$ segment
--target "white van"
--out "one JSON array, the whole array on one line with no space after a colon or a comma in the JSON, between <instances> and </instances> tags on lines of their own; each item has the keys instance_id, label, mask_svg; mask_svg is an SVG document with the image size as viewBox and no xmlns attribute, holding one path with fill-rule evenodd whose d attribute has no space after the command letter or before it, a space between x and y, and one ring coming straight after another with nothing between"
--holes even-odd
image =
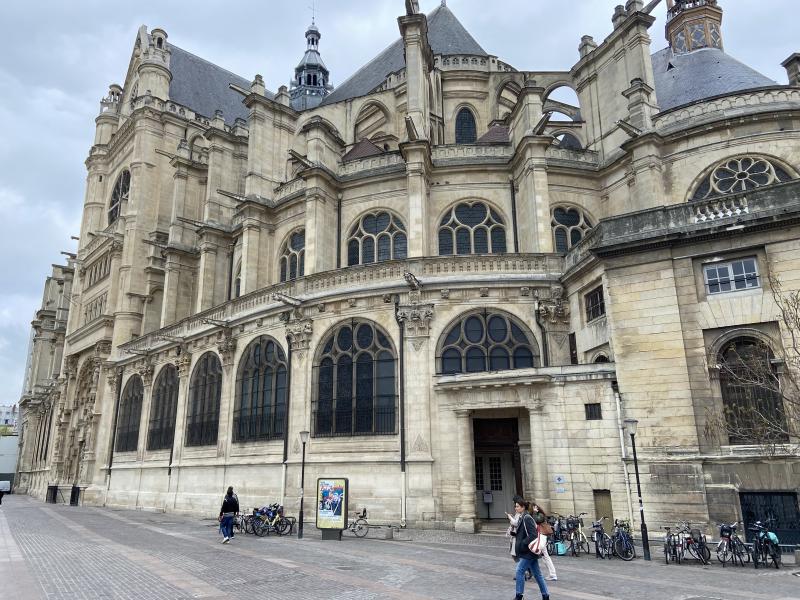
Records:
<instances>
[{"instance_id":1,"label":"white van","mask_svg":"<svg viewBox=\"0 0 800 600\"><path fill-rule=\"evenodd\" d=\"M0 492L6 493L10 493L11 490L10 485L10 481L0 481Z\"/></svg>"}]
</instances>

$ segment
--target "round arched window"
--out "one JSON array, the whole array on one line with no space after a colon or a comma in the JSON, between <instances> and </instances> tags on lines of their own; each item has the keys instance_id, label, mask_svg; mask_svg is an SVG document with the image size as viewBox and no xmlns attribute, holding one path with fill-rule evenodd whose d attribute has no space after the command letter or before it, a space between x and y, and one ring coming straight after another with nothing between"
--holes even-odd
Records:
<instances>
[{"instance_id":1,"label":"round arched window","mask_svg":"<svg viewBox=\"0 0 800 600\"><path fill-rule=\"evenodd\" d=\"M531 368L539 365L539 350L535 342L514 319L502 313L483 312L467 314L448 330L441 344L440 365L440 373L445 374L470 373Z\"/></svg>"},{"instance_id":2,"label":"round arched window","mask_svg":"<svg viewBox=\"0 0 800 600\"><path fill-rule=\"evenodd\" d=\"M154 385L151 404L147 446L148 451L167 449L172 448L174 439L175 425L179 387L179 379L176 367L170 364L162 369Z\"/></svg>"},{"instance_id":3,"label":"round arched window","mask_svg":"<svg viewBox=\"0 0 800 600\"><path fill-rule=\"evenodd\" d=\"M439 235L439 256L456 254L460 255L506 253L506 232L504 222L498 213L482 202L460 203L446 213L440 222Z\"/></svg>"},{"instance_id":4,"label":"round arched window","mask_svg":"<svg viewBox=\"0 0 800 600\"><path fill-rule=\"evenodd\" d=\"M474 144L477 139L477 130L475 118L472 112L467 108L462 108L457 114L455 126L455 138L456 144Z\"/></svg>"},{"instance_id":5,"label":"round arched window","mask_svg":"<svg viewBox=\"0 0 800 600\"><path fill-rule=\"evenodd\" d=\"M393 260L401 260L407 258L407 238L406 229L401 219L387 212L378 212L364 215L352 229L348 242L348 266Z\"/></svg>"},{"instance_id":6,"label":"round arched window","mask_svg":"<svg viewBox=\"0 0 800 600\"><path fill-rule=\"evenodd\" d=\"M555 206L551 212L555 252L565 253L571 248L579 243L593 226L589 219L582 210L573 207L561 206Z\"/></svg>"},{"instance_id":7,"label":"round arched window","mask_svg":"<svg viewBox=\"0 0 800 600\"><path fill-rule=\"evenodd\" d=\"M120 213L122 200L128 200L129 196L131 176L129 170L125 170L118 176L113 189L108 211L108 224L110 225L118 220Z\"/></svg>"},{"instance_id":8,"label":"round arched window","mask_svg":"<svg viewBox=\"0 0 800 600\"><path fill-rule=\"evenodd\" d=\"M271 338L262 336L251 343L246 349L240 361L236 385L236 399L233 424L234 442L241 442L282 439L284 435L288 391L287 382L287 362L282 348Z\"/></svg>"},{"instance_id":9,"label":"round arched window","mask_svg":"<svg viewBox=\"0 0 800 600\"><path fill-rule=\"evenodd\" d=\"M304 276L305 235L305 230L300 230L291 234L282 247L280 263L280 281L284 282Z\"/></svg>"},{"instance_id":10,"label":"round arched window","mask_svg":"<svg viewBox=\"0 0 800 600\"><path fill-rule=\"evenodd\" d=\"M212 352L206 352L200 359L195 367L191 378L189 390L189 401L186 432L186 446L193 446L216 445L218 436L220 405L223 375L221 362L216 354Z\"/></svg>"},{"instance_id":11,"label":"round arched window","mask_svg":"<svg viewBox=\"0 0 800 600\"><path fill-rule=\"evenodd\" d=\"M315 436L339 436L396 434L396 354L387 335L370 321L354 320L342 324L335 328L323 342L323 349L315 366L317 385L317 395L313 410Z\"/></svg>"},{"instance_id":12,"label":"round arched window","mask_svg":"<svg viewBox=\"0 0 800 600\"><path fill-rule=\"evenodd\" d=\"M761 187L792 180L792 176L782 167L769 159L758 156L745 156L728 159L717 165L703 180L693 194L691 200L702 200L725 195L749 191Z\"/></svg>"}]
</instances>

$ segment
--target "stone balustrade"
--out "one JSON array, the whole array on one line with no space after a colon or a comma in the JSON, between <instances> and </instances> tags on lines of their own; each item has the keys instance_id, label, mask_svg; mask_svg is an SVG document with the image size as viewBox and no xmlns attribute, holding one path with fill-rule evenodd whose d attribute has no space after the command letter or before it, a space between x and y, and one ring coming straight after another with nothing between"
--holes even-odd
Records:
<instances>
[{"instance_id":1,"label":"stone balustrade","mask_svg":"<svg viewBox=\"0 0 800 600\"><path fill-rule=\"evenodd\" d=\"M432 160L436 161L482 159L498 159L509 160L513 154L513 148L509 145L485 145L476 144L472 145L440 145L432 148Z\"/></svg>"},{"instance_id":2,"label":"stone balustrade","mask_svg":"<svg viewBox=\"0 0 800 600\"><path fill-rule=\"evenodd\" d=\"M572 166L598 168L600 163L600 156L598 152L587 150L574 150L555 146L551 146L546 149L545 156L548 162L563 163L567 166Z\"/></svg>"},{"instance_id":3,"label":"stone balustrade","mask_svg":"<svg viewBox=\"0 0 800 600\"><path fill-rule=\"evenodd\" d=\"M275 189L274 196L275 202L279 202L287 198L305 190L307 186L306 181L301 178L296 178L281 185Z\"/></svg>"},{"instance_id":4,"label":"stone balustrade","mask_svg":"<svg viewBox=\"0 0 800 600\"><path fill-rule=\"evenodd\" d=\"M364 172L405 164L402 156L398 153L388 153L351 161L341 164L338 171L338 175L344 177L350 177Z\"/></svg>"}]
</instances>

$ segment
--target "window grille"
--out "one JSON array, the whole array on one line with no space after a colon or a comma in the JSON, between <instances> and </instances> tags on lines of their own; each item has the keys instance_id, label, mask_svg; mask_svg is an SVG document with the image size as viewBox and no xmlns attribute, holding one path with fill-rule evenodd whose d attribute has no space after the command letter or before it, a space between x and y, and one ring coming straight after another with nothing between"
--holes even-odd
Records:
<instances>
[{"instance_id":1,"label":"window grille","mask_svg":"<svg viewBox=\"0 0 800 600\"><path fill-rule=\"evenodd\" d=\"M704 265L704 275L707 292L712 295L761 287L757 264L755 256L726 262Z\"/></svg>"},{"instance_id":2,"label":"window grille","mask_svg":"<svg viewBox=\"0 0 800 600\"><path fill-rule=\"evenodd\" d=\"M348 242L348 266L395 260L401 260L407 258L407 239L406 228L400 219L386 212L365 214L352 229Z\"/></svg>"},{"instance_id":3,"label":"window grille","mask_svg":"<svg viewBox=\"0 0 800 600\"><path fill-rule=\"evenodd\" d=\"M305 238L305 231L301 230L291 234L287 240L283 245L281 252L280 269L280 281L284 282L304 276Z\"/></svg>"},{"instance_id":4,"label":"window grille","mask_svg":"<svg viewBox=\"0 0 800 600\"><path fill-rule=\"evenodd\" d=\"M489 458L490 484L490 489L493 491L502 491L503 487L502 480L502 462L500 457L493 456Z\"/></svg>"},{"instance_id":5,"label":"window grille","mask_svg":"<svg viewBox=\"0 0 800 600\"><path fill-rule=\"evenodd\" d=\"M191 377L189 392L189 409L187 417L186 446L193 446L216 445L218 436L220 404L222 384L222 367L219 359L214 352L206 352L198 362Z\"/></svg>"},{"instance_id":6,"label":"window grille","mask_svg":"<svg viewBox=\"0 0 800 600\"><path fill-rule=\"evenodd\" d=\"M484 312L472 313L465 316L448 330L442 343L439 373L446 374L469 373L531 368L539 365L539 350L535 343L514 320L504 314Z\"/></svg>"},{"instance_id":7,"label":"window grille","mask_svg":"<svg viewBox=\"0 0 800 600\"><path fill-rule=\"evenodd\" d=\"M603 316L606 314L604 300L603 287L601 286L585 295L585 306L587 322L590 322Z\"/></svg>"},{"instance_id":8,"label":"window grille","mask_svg":"<svg viewBox=\"0 0 800 600\"><path fill-rule=\"evenodd\" d=\"M242 442L283 439L285 432L286 407L288 394L287 379L287 364L284 352L276 342L269 337L263 336L250 343L240 361L236 385L236 397L233 427L233 441L237 443Z\"/></svg>"},{"instance_id":9,"label":"window grille","mask_svg":"<svg viewBox=\"0 0 800 600\"><path fill-rule=\"evenodd\" d=\"M373 323L361 320L353 320L338 326L327 338L315 369L317 385L317 394L313 408L314 433L316 437L395 434L397 429L396 422L397 398L396 387L396 356L388 337Z\"/></svg>"},{"instance_id":10,"label":"window grille","mask_svg":"<svg viewBox=\"0 0 800 600\"><path fill-rule=\"evenodd\" d=\"M477 139L477 131L475 119L473 114L468 108L462 108L458 113L456 118L455 133L456 144L474 144Z\"/></svg>"},{"instance_id":11,"label":"window grille","mask_svg":"<svg viewBox=\"0 0 800 600\"><path fill-rule=\"evenodd\" d=\"M139 433L143 392L143 383L140 376L134 375L129 380L126 385L120 402L115 452L132 452L137 450Z\"/></svg>"},{"instance_id":12,"label":"window grille","mask_svg":"<svg viewBox=\"0 0 800 600\"><path fill-rule=\"evenodd\" d=\"M483 465L483 461L482 457L475 457L475 474L476 490L481 491L485 488L483 483L484 479Z\"/></svg>"},{"instance_id":13,"label":"window grille","mask_svg":"<svg viewBox=\"0 0 800 600\"><path fill-rule=\"evenodd\" d=\"M456 254L460 255L479 254L493 254L506 252L506 232L504 222L498 213L482 202L460 203L445 214L440 223L439 236L439 255L443 256Z\"/></svg>"},{"instance_id":14,"label":"window grille","mask_svg":"<svg viewBox=\"0 0 800 600\"><path fill-rule=\"evenodd\" d=\"M749 191L761 187L792 180L793 178L784 168L765 158L757 156L743 156L745 157L732 158L718 164L696 189L691 200L703 200L726 195Z\"/></svg>"},{"instance_id":15,"label":"window grille","mask_svg":"<svg viewBox=\"0 0 800 600\"><path fill-rule=\"evenodd\" d=\"M172 448L174 440L175 425L179 390L179 378L176 367L170 364L162 369L154 385L151 405L147 447L149 451L168 449Z\"/></svg>"},{"instance_id":16,"label":"window grille","mask_svg":"<svg viewBox=\"0 0 800 600\"><path fill-rule=\"evenodd\" d=\"M131 176L129 170L124 170L118 177L112 192L108 213L108 224L110 225L117 221L120 215L121 205L122 201L129 198Z\"/></svg>"},{"instance_id":17,"label":"window grille","mask_svg":"<svg viewBox=\"0 0 800 600\"><path fill-rule=\"evenodd\" d=\"M585 405L585 414L586 420L602 420L602 415L601 404L597 403L589 403Z\"/></svg>"}]
</instances>

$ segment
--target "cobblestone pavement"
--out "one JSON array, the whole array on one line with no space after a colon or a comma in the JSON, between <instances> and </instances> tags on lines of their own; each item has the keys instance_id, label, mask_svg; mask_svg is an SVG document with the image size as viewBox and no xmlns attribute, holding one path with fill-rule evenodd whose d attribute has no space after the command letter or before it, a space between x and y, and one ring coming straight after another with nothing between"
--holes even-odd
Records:
<instances>
[{"instance_id":1,"label":"cobblestone pavement","mask_svg":"<svg viewBox=\"0 0 800 600\"><path fill-rule=\"evenodd\" d=\"M410 542L347 538L340 542L323 542L312 525L306 529L306 539L238 535L230 545L221 545L215 521L166 514L48 505L26 497L6 496L0 511L0 598L5 600L72 599L108 599L133 600L236 599L439 600L462 599L499 600L514 598L513 565L502 537L460 535L450 532L414 531ZM555 558L560 580L551 584L552 600L641 600L800 600L800 567L790 566L779 571L696 566L689 564L668 566L659 561L624 563L618 560L600 561L590 557L572 558ZM535 586L526 597L539 599Z\"/></svg>"}]
</instances>

